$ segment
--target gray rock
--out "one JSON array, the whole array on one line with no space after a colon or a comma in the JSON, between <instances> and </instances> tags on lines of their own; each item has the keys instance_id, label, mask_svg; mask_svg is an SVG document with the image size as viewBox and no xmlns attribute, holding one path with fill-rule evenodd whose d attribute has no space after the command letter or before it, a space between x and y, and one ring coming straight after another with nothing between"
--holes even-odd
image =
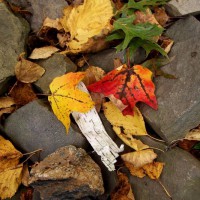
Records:
<instances>
[{"instance_id":1,"label":"gray rock","mask_svg":"<svg viewBox=\"0 0 200 200\"><path fill-rule=\"evenodd\" d=\"M106 72L108 72L114 69L114 67L113 60L116 58L120 58L123 64L124 63L126 62L124 56L125 56L125 52L123 51L116 53L116 49L109 49L105 50L95 54L91 54L89 58L89 64L95 66L101 67ZM132 65L133 63L138 64L145 60L146 56L144 51L141 49L137 51L136 52L132 59L131 60Z\"/></svg>"},{"instance_id":2,"label":"gray rock","mask_svg":"<svg viewBox=\"0 0 200 200\"><path fill-rule=\"evenodd\" d=\"M36 100L24 106L16 111L8 117L5 123L5 131L7 135L12 141L14 144L26 152L30 152L39 149L43 149L40 155L41 160L48 155L53 152L58 148L68 145L74 145L78 147L81 147L85 149L89 149L90 145L82 134L73 130L71 127L67 136L65 128L61 123L51 111L46 107L44 105L41 101ZM34 161L38 160L38 156L33 156L32 159Z\"/></svg>"},{"instance_id":3,"label":"gray rock","mask_svg":"<svg viewBox=\"0 0 200 200\"><path fill-rule=\"evenodd\" d=\"M200 123L200 86L200 72L199 67L200 53L200 44L199 42L200 38L196 37L185 41L186 42L175 43L170 54L170 57L175 56L175 59L169 64L162 68L168 73L174 75L178 78L173 80L160 77L155 80L156 90L156 94L158 102L158 110L156 111L145 105L142 105L141 108L143 114L147 121L151 126L162 138L168 142L181 138L185 136L186 132L195 127Z\"/></svg>"},{"instance_id":4,"label":"gray rock","mask_svg":"<svg viewBox=\"0 0 200 200\"><path fill-rule=\"evenodd\" d=\"M199 184L200 186L200 162L190 154L184 150L177 148L176 148L164 153L160 153L157 160L165 163L163 171L161 175L160 180L172 197L173 200L187 200L191 199L194 200L198 200L200 195ZM147 177L142 178L142 179L130 176L130 180L134 193L136 199L143 200L161 200L159 199L165 200L169 200L169 198L164 191L162 187L158 182Z\"/></svg>"},{"instance_id":5,"label":"gray rock","mask_svg":"<svg viewBox=\"0 0 200 200\"><path fill-rule=\"evenodd\" d=\"M168 13L173 16L178 16L191 14L196 15L194 14L199 14L200 12L200 1L198 0L171 0L166 6Z\"/></svg>"},{"instance_id":6,"label":"gray rock","mask_svg":"<svg viewBox=\"0 0 200 200\"><path fill-rule=\"evenodd\" d=\"M200 23L196 18L192 16L188 16L187 18L181 19L177 21L168 29L167 30L165 34L171 38L177 43L178 42L184 42L186 40L190 39L194 37L198 37L200 32Z\"/></svg>"},{"instance_id":7,"label":"gray rock","mask_svg":"<svg viewBox=\"0 0 200 200\"><path fill-rule=\"evenodd\" d=\"M55 152L48 156L36 166L32 168L30 175L29 183L37 190L39 191L42 199L60 200L69 199L81 199L88 196L91 197L96 197L104 193L103 182L100 169L98 166L84 150L80 148L79 149L75 147L70 145L65 147L60 148Z\"/></svg>"},{"instance_id":8,"label":"gray rock","mask_svg":"<svg viewBox=\"0 0 200 200\"><path fill-rule=\"evenodd\" d=\"M77 67L69 58L64 55L59 54L55 54L49 58L44 60L40 60L36 62L38 64L44 68L45 70L45 74L34 84L37 86L45 93L49 93L49 86L51 82L52 82L54 78L62 75L66 73L67 72L72 72L76 71Z\"/></svg>"},{"instance_id":9,"label":"gray rock","mask_svg":"<svg viewBox=\"0 0 200 200\"><path fill-rule=\"evenodd\" d=\"M25 51L25 41L29 31L28 23L23 19L16 16L8 9L5 3L1 2L0 3L0 55L0 88L4 87L8 79L7 78L14 75L14 68L17 62L17 59L20 54L21 53Z\"/></svg>"}]
</instances>

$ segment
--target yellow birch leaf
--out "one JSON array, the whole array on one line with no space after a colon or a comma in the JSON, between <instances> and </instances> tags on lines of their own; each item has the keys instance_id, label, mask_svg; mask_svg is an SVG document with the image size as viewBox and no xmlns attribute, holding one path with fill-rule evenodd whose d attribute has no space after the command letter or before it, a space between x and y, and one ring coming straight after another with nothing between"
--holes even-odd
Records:
<instances>
[{"instance_id":1,"label":"yellow birch leaf","mask_svg":"<svg viewBox=\"0 0 200 200\"><path fill-rule=\"evenodd\" d=\"M134 165L128 162L124 162L126 167L127 167L130 172L132 176L137 176L135 177L143 178L145 175L146 177L146 175L143 168L138 168L134 167Z\"/></svg>"},{"instance_id":2,"label":"yellow birch leaf","mask_svg":"<svg viewBox=\"0 0 200 200\"><path fill-rule=\"evenodd\" d=\"M90 110L94 105L94 102L93 102L88 94L78 89L77 88L77 84L83 79L85 74L84 72L80 72L74 73L71 72L60 77L55 78L50 85L50 89L52 93L53 94L47 98L50 102L54 113L57 117L63 124L66 128L67 133L70 125L70 120L69 116L72 111L82 112L86 112Z\"/></svg>"},{"instance_id":3,"label":"yellow birch leaf","mask_svg":"<svg viewBox=\"0 0 200 200\"><path fill-rule=\"evenodd\" d=\"M134 165L134 167L139 168L145 165L153 162L153 161L157 156L157 154L151 149L147 149L145 150L137 151L128 153L121 155L122 160L126 162L128 162Z\"/></svg>"},{"instance_id":4,"label":"yellow birch leaf","mask_svg":"<svg viewBox=\"0 0 200 200\"><path fill-rule=\"evenodd\" d=\"M11 167L15 167L19 163L19 159L22 157L22 153L15 149L15 148L10 141L5 139L1 136L0 137L0 172L6 169Z\"/></svg>"},{"instance_id":5,"label":"yellow birch leaf","mask_svg":"<svg viewBox=\"0 0 200 200\"><path fill-rule=\"evenodd\" d=\"M107 34L112 28L111 24L110 26L110 21L113 15L113 8L110 0L85 0L83 4L74 7L70 6L64 9L64 16L60 21L65 31L70 33L71 37L70 41L66 44L69 48L69 52L75 53L82 52L91 46L90 44L88 47L87 43L89 40L95 36L95 38L100 37Z\"/></svg>"},{"instance_id":6,"label":"yellow birch leaf","mask_svg":"<svg viewBox=\"0 0 200 200\"><path fill-rule=\"evenodd\" d=\"M22 174L23 165L19 165L19 166L9 169L0 172L0 199L2 199L11 198L16 192L20 184L21 184Z\"/></svg>"},{"instance_id":7,"label":"yellow birch leaf","mask_svg":"<svg viewBox=\"0 0 200 200\"><path fill-rule=\"evenodd\" d=\"M142 167L147 175L150 177L148 178L154 179L158 179L160 176L162 172L164 165L164 163L160 162L152 162L154 163L150 163L146 165L145 165Z\"/></svg>"}]
</instances>

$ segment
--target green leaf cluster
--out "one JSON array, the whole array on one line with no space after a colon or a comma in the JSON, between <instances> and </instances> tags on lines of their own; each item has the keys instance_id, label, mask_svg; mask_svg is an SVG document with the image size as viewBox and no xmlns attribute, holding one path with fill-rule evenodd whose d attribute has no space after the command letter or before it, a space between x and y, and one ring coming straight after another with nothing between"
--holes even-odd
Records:
<instances>
[{"instance_id":1,"label":"green leaf cluster","mask_svg":"<svg viewBox=\"0 0 200 200\"><path fill-rule=\"evenodd\" d=\"M155 42L155 38L161 35L164 29L155 24L148 23L144 23L134 24L133 23L136 17L134 13L135 13L136 10L140 10L144 12L145 12L148 7L151 6L161 5L165 4L168 0L142 0L138 2L134 0L129 0L122 8L122 9L116 12L115 19L113 26L114 27L113 31L107 38L108 41L115 40L122 40L122 42L117 46L116 47L117 51L120 51L129 48L130 54L131 55L140 47L141 47L145 50L147 55L153 50L155 50L161 53L162 55L167 56L165 51Z\"/></svg>"}]
</instances>

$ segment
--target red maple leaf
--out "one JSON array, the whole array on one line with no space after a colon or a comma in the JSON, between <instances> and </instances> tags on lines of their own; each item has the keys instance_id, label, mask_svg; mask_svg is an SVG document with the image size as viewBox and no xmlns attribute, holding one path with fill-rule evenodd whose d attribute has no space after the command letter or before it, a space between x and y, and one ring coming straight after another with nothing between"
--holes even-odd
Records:
<instances>
[{"instance_id":1,"label":"red maple leaf","mask_svg":"<svg viewBox=\"0 0 200 200\"><path fill-rule=\"evenodd\" d=\"M123 104L128 106L121 112L125 115L133 115L133 109L136 103L140 101L145 103L154 109L157 110L158 107L156 97L154 93L155 89L154 83L152 81L152 72L148 69L140 65L136 65L131 68L129 68L125 65L123 65L123 66L113 70L110 72L99 81L95 83L88 86L88 89L93 92L102 93L106 96L112 95L116 98L122 101Z\"/></svg>"}]
</instances>

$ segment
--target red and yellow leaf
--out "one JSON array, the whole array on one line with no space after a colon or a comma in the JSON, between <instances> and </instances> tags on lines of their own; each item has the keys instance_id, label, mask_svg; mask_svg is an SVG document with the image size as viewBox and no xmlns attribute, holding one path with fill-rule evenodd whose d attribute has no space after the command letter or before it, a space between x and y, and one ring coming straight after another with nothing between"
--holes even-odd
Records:
<instances>
[{"instance_id":1,"label":"red and yellow leaf","mask_svg":"<svg viewBox=\"0 0 200 200\"><path fill-rule=\"evenodd\" d=\"M123 111L124 116L125 115L133 115L133 109L136 103L140 101L145 103L151 107L156 110L158 106L157 107L157 102L155 94L154 95L155 88L154 84L151 79L152 77L152 72L148 69L140 65L136 65L131 68L129 68L125 65L113 70L110 72L99 81L95 83L88 86L88 89L93 92L102 93L106 96L112 95L116 98L122 101L123 104L127 106Z\"/></svg>"}]
</instances>

